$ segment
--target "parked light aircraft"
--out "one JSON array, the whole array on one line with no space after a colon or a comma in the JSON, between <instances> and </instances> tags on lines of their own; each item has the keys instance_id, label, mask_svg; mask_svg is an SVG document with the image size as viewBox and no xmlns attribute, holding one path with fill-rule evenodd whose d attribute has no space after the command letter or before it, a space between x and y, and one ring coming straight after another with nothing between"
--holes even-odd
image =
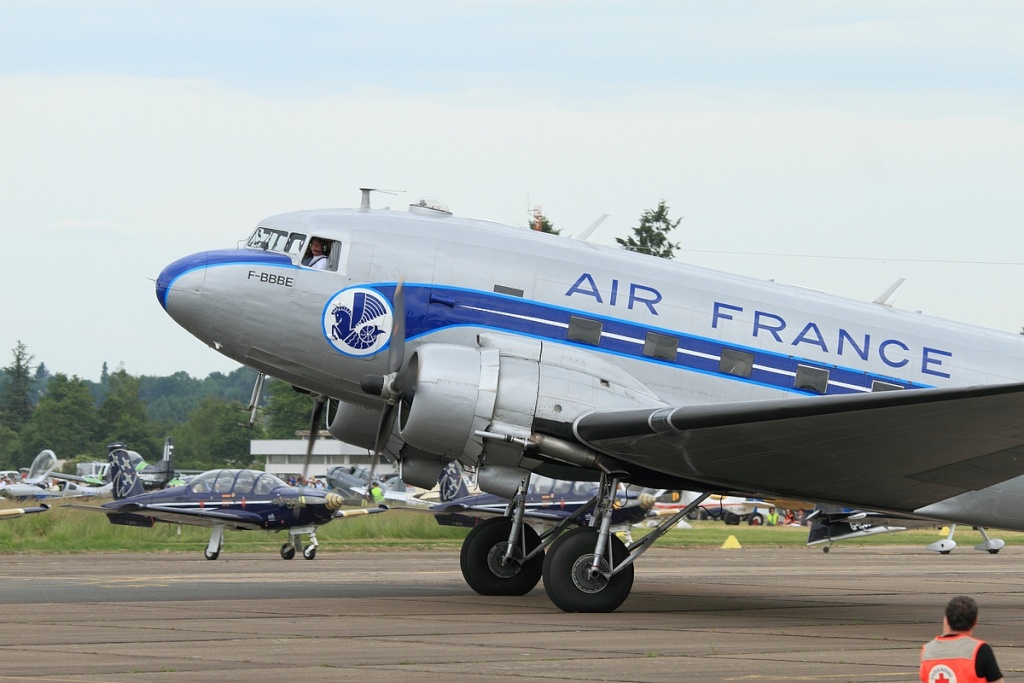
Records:
<instances>
[{"instance_id":1,"label":"parked light aircraft","mask_svg":"<svg viewBox=\"0 0 1024 683\"><path fill-rule=\"evenodd\" d=\"M31 500L49 500L58 498L91 497L110 495L111 485L94 486L80 483L69 482L73 480L84 481L80 478L53 472L57 462L56 456L52 450L47 449L42 451L37 455L29 469L28 476L20 483L3 485L0 489L0 495L9 499L22 501ZM56 489L49 486L50 479L64 480Z\"/></svg>"},{"instance_id":2,"label":"parked light aircraft","mask_svg":"<svg viewBox=\"0 0 1024 683\"><path fill-rule=\"evenodd\" d=\"M438 202L420 201L405 211L373 210L367 189L359 209L294 212L266 218L239 248L196 253L169 264L157 278L156 296L168 314L190 333L230 358L306 390L331 407L330 433L400 464L404 481L428 488L451 459L476 470L480 489L519 501L504 524L509 534L492 547L466 540L479 559L462 569L479 593L497 592L511 574L530 572L520 586L533 586L543 576L547 596L564 611L612 611L629 597L636 559L675 522L672 518L629 547L609 532L613 494L620 483L766 498L792 498L998 528L1024 529L1024 338L896 310L883 299L864 303L510 226L456 217ZM533 547L515 511L532 474L600 482L596 526L568 530L546 545ZM328 242L328 269L302 267L303 252L313 236ZM680 519L703 502L700 497L677 514ZM531 559L544 553L541 571Z\"/></svg>"},{"instance_id":3,"label":"parked light aircraft","mask_svg":"<svg viewBox=\"0 0 1024 683\"><path fill-rule=\"evenodd\" d=\"M65 507L105 513L111 523L132 526L152 527L156 521L207 527L213 529L204 556L211 561L217 559L222 549L224 529L286 531L289 537L279 550L283 559L293 559L304 535L309 535L309 544L302 550L303 558L315 559L317 548L316 528L335 519L384 512L386 507L340 510L343 502L340 496L324 491L290 486L272 474L248 469L211 470L195 477L185 485L146 493L134 461L125 449L114 448L109 453L115 500L99 507L69 504Z\"/></svg>"},{"instance_id":4,"label":"parked light aircraft","mask_svg":"<svg viewBox=\"0 0 1024 683\"><path fill-rule=\"evenodd\" d=\"M837 506L824 505L816 508L808 518L810 524L807 545L821 545L824 552L829 552L831 545L837 542L885 533L894 533L913 528L935 527L936 520L906 515L890 514L871 511L842 509ZM957 524L949 524L946 537L925 546L927 550L943 554L950 554L957 546L957 542L953 539ZM982 534L983 541L973 546L975 550L996 554L1006 545L1003 539L990 537L986 529L980 526L975 528Z\"/></svg>"}]
</instances>

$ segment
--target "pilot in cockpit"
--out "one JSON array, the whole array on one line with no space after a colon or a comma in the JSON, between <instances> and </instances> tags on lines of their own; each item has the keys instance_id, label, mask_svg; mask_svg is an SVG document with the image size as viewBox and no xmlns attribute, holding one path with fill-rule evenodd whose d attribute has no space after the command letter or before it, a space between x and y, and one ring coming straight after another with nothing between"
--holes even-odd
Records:
<instances>
[{"instance_id":1,"label":"pilot in cockpit","mask_svg":"<svg viewBox=\"0 0 1024 683\"><path fill-rule=\"evenodd\" d=\"M310 241L305 255L301 261L302 265L317 269L326 269L328 265L328 257L330 249L330 243L318 237L313 237Z\"/></svg>"}]
</instances>

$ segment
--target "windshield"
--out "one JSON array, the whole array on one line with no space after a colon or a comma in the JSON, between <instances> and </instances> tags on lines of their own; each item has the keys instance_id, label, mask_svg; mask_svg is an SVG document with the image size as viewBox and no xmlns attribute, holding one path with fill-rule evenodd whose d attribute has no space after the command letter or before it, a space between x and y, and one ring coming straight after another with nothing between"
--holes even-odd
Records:
<instances>
[{"instance_id":1,"label":"windshield","mask_svg":"<svg viewBox=\"0 0 1024 683\"><path fill-rule=\"evenodd\" d=\"M247 247L298 255L306 238L305 234L259 226L246 243Z\"/></svg>"}]
</instances>

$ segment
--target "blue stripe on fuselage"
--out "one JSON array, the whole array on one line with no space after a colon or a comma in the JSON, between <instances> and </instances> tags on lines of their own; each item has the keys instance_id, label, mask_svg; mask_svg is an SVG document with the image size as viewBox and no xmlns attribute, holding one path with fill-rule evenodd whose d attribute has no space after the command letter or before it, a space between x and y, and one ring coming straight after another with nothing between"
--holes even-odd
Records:
<instances>
[{"instance_id":1,"label":"blue stripe on fuselage","mask_svg":"<svg viewBox=\"0 0 1024 683\"><path fill-rule=\"evenodd\" d=\"M295 267L290 258L284 254L259 250L249 250L229 249L201 252L181 258L165 267L158 277L156 284L156 295L161 306L167 310L167 297L174 282L180 277L195 270L222 265L250 265Z\"/></svg>"},{"instance_id":2,"label":"blue stripe on fuselage","mask_svg":"<svg viewBox=\"0 0 1024 683\"><path fill-rule=\"evenodd\" d=\"M406 283L404 287L407 315L407 338L413 339L447 328L464 326L481 327L564 343L586 350L598 350L626 358L678 368L738 381L812 395L816 393L794 388L793 381L799 364L830 371L827 394L870 392L874 381L881 381L904 388L925 388L929 385L782 354L662 328L658 328L511 296L475 290ZM749 379L724 373L718 369L722 352L725 348L754 354L754 368ZM602 323L601 339L597 347L567 339L570 317L580 317ZM672 361L643 355L646 336L649 331L678 339L676 358ZM394 284L369 285L394 298Z\"/></svg>"}]
</instances>

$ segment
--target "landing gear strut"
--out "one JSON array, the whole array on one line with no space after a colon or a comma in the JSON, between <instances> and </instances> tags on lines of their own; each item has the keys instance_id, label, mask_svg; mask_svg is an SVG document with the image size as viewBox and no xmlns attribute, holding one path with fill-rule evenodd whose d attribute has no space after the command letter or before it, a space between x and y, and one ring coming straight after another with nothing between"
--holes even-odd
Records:
<instances>
[{"instance_id":1,"label":"landing gear strut","mask_svg":"<svg viewBox=\"0 0 1024 683\"><path fill-rule=\"evenodd\" d=\"M216 560L219 556L223 543L224 525L215 525L212 529L208 545L203 554L207 560Z\"/></svg>"},{"instance_id":2,"label":"landing gear strut","mask_svg":"<svg viewBox=\"0 0 1024 683\"><path fill-rule=\"evenodd\" d=\"M925 549L945 555L951 553L958 545L953 539L957 524L950 524L948 536L945 538L928 545ZM1004 540L996 538L990 538L986 531L983 527L976 527L983 537L983 542L974 546L975 550L987 552L991 554L996 554L1003 548L1005 544Z\"/></svg>"},{"instance_id":3,"label":"landing gear strut","mask_svg":"<svg viewBox=\"0 0 1024 683\"><path fill-rule=\"evenodd\" d=\"M543 573L545 591L554 604L565 612L611 612L618 608L630 594L634 578L634 563L654 542L702 503L711 494L705 493L674 515L665 520L641 540L627 546L610 531L614 500L619 479L602 474L591 525L566 532L552 544L544 560Z\"/></svg>"},{"instance_id":4,"label":"landing gear strut","mask_svg":"<svg viewBox=\"0 0 1024 683\"><path fill-rule=\"evenodd\" d=\"M473 528L464 541L460 557L460 565L467 584L480 595L524 595L533 589L541 579L544 557L544 550L540 538L534 529L525 523L525 495L530 481L528 476L519 486L516 494L510 501L504 517L488 519Z\"/></svg>"},{"instance_id":5,"label":"landing gear strut","mask_svg":"<svg viewBox=\"0 0 1024 683\"><path fill-rule=\"evenodd\" d=\"M312 526L296 527L288 530L289 536L289 540L284 543L280 550L281 557L286 560L290 560L294 558L298 548L302 548L302 535L308 535L310 540L310 544L302 550L302 555L304 559L311 560L315 558L318 545L316 537L316 527Z\"/></svg>"}]
</instances>

